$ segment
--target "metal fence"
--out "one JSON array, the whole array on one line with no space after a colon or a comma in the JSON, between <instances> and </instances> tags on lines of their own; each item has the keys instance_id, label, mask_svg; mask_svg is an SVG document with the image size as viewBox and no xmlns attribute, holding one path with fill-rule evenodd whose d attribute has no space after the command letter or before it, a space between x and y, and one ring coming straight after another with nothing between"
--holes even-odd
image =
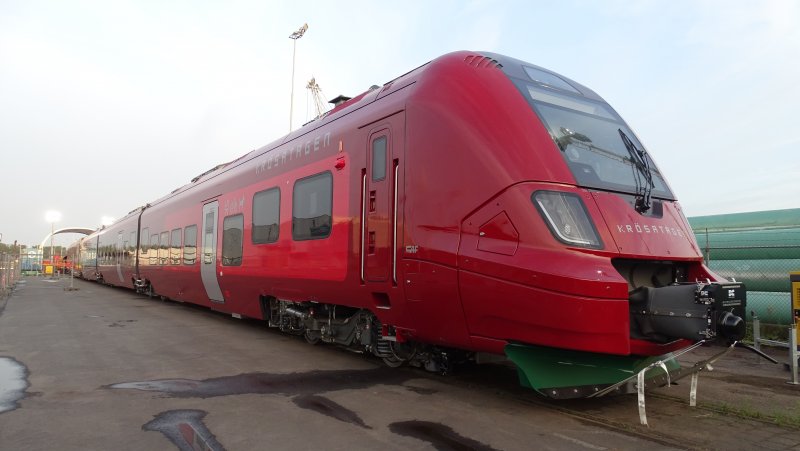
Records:
<instances>
[{"instance_id":1,"label":"metal fence","mask_svg":"<svg viewBox=\"0 0 800 451\"><path fill-rule=\"evenodd\" d=\"M18 255L5 253L0 253L0 298L3 298L9 294L21 275Z\"/></svg>"},{"instance_id":2,"label":"metal fence","mask_svg":"<svg viewBox=\"0 0 800 451\"><path fill-rule=\"evenodd\" d=\"M702 246L703 240L702 235L697 238L703 248L705 260L710 269L719 275L746 284L747 290L748 322L754 312L763 324L789 325L793 323L791 307L791 286L789 273L800 271L800 246L796 245L734 246L729 245L716 247L706 245Z\"/></svg>"}]
</instances>

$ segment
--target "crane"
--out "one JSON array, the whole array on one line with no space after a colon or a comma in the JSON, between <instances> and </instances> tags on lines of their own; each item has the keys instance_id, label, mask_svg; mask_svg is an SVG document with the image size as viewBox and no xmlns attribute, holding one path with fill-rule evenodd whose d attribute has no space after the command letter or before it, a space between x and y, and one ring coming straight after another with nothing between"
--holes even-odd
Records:
<instances>
[{"instance_id":1,"label":"crane","mask_svg":"<svg viewBox=\"0 0 800 451\"><path fill-rule=\"evenodd\" d=\"M306 88L310 91L314 101L314 105L316 110L316 118L318 118L325 114L327 111L324 100L323 99L324 95L320 87L316 82L314 77L307 83Z\"/></svg>"}]
</instances>

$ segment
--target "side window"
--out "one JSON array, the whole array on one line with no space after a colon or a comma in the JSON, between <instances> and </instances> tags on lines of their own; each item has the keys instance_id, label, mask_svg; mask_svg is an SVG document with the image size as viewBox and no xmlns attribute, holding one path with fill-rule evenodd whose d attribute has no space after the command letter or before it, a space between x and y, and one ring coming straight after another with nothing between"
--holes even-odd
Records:
<instances>
[{"instance_id":1,"label":"side window","mask_svg":"<svg viewBox=\"0 0 800 451\"><path fill-rule=\"evenodd\" d=\"M273 188L256 193L253 198L253 213L252 217L253 225L251 234L253 244L273 243L277 241L279 236L280 188Z\"/></svg>"},{"instance_id":2,"label":"side window","mask_svg":"<svg viewBox=\"0 0 800 451\"><path fill-rule=\"evenodd\" d=\"M373 141L372 152L372 180L373 182L385 179L386 175L386 164L387 142L386 136L383 136Z\"/></svg>"},{"instance_id":3,"label":"side window","mask_svg":"<svg viewBox=\"0 0 800 451\"><path fill-rule=\"evenodd\" d=\"M213 211L206 214L205 223L205 229L204 231L205 235L203 251L203 264L212 264L215 257L212 253L213 247L213 241L215 240L214 231L214 226L215 216Z\"/></svg>"},{"instance_id":4,"label":"side window","mask_svg":"<svg viewBox=\"0 0 800 451\"><path fill-rule=\"evenodd\" d=\"M159 261L159 265L164 265L168 263L168 257L169 257L168 253L169 247L169 232L162 232L160 238L160 245L158 253Z\"/></svg>"},{"instance_id":5,"label":"side window","mask_svg":"<svg viewBox=\"0 0 800 451\"><path fill-rule=\"evenodd\" d=\"M158 265L158 256L157 254L159 246L159 237L158 233L154 233L150 238L150 246L148 250L148 259L150 265Z\"/></svg>"},{"instance_id":6,"label":"side window","mask_svg":"<svg viewBox=\"0 0 800 451\"><path fill-rule=\"evenodd\" d=\"M149 247L149 228L144 228L142 231L141 238L140 247L141 245L140 257L144 257L148 255Z\"/></svg>"},{"instance_id":7,"label":"side window","mask_svg":"<svg viewBox=\"0 0 800 451\"><path fill-rule=\"evenodd\" d=\"M224 217L223 224L222 262L222 266L241 266L243 249L243 227L244 223L242 214Z\"/></svg>"},{"instance_id":8,"label":"side window","mask_svg":"<svg viewBox=\"0 0 800 451\"><path fill-rule=\"evenodd\" d=\"M132 254L133 253L135 253L137 244L136 237L136 232L131 232L130 235L130 241L129 241Z\"/></svg>"},{"instance_id":9,"label":"side window","mask_svg":"<svg viewBox=\"0 0 800 451\"><path fill-rule=\"evenodd\" d=\"M170 264L175 265L179 265L181 258L181 246L182 230L179 228L171 231L170 256Z\"/></svg>"},{"instance_id":10,"label":"side window","mask_svg":"<svg viewBox=\"0 0 800 451\"><path fill-rule=\"evenodd\" d=\"M183 249L183 263L186 265L193 265L196 260L197 227L195 224L184 228Z\"/></svg>"},{"instance_id":11,"label":"side window","mask_svg":"<svg viewBox=\"0 0 800 451\"><path fill-rule=\"evenodd\" d=\"M292 234L294 240L309 240L326 238L330 235L332 226L332 176L330 172L325 172L299 180L295 183L293 193Z\"/></svg>"}]
</instances>

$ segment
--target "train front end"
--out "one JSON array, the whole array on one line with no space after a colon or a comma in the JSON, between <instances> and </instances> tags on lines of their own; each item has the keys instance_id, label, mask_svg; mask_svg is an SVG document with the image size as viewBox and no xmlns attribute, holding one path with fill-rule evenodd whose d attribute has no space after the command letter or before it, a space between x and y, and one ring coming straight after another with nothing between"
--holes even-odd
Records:
<instances>
[{"instance_id":1,"label":"train front end","mask_svg":"<svg viewBox=\"0 0 800 451\"><path fill-rule=\"evenodd\" d=\"M536 164L551 169L511 185L475 211L463 222L459 261L462 302L474 342L481 342L478 337L496 337L505 342L504 353L518 366L522 382L548 396L559 398L592 395L654 365L667 370L678 368L672 355L698 343L718 343L729 346L745 335L746 286L717 277L705 265L691 229L669 185L635 134L610 105L588 88L542 68L498 55L482 54L496 62L534 113L531 126L542 139L533 146L538 154Z\"/></svg>"}]
</instances>

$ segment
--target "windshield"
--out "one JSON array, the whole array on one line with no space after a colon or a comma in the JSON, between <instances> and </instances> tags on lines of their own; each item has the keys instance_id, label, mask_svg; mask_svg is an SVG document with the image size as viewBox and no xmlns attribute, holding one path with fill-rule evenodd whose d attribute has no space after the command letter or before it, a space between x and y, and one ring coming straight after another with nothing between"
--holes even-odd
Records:
<instances>
[{"instance_id":1,"label":"windshield","mask_svg":"<svg viewBox=\"0 0 800 451\"><path fill-rule=\"evenodd\" d=\"M616 113L603 103L557 92L526 83L522 92L527 92L536 112L547 128L580 186L626 192L637 194L642 191L642 165L637 163L623 141L620 131L629 137L638 149L644 149L627 126ZM644 154L642 158L647 159L653 183L652 194L655 197L674 199L664 179L648 155Z\"/></svg>"}]
</instances>

